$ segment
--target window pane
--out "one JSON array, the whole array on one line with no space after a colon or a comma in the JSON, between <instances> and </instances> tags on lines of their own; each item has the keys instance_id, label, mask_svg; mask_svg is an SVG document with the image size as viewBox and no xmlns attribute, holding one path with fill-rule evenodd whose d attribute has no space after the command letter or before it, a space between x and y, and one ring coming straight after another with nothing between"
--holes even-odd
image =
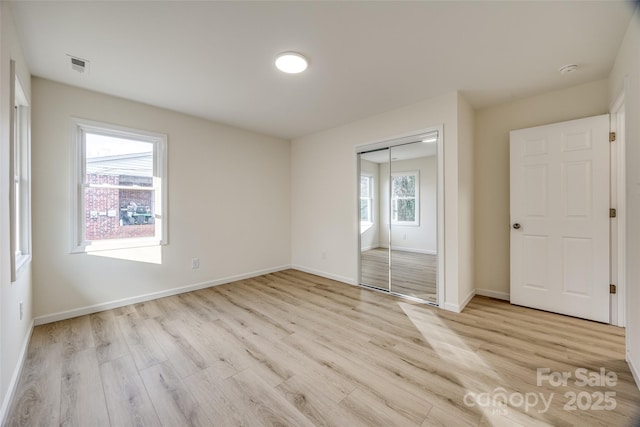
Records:
<instances>
[{"instance_id":1,"label":"window pane","mask_svg":"<svg viewBox=\"0 0 640 427\"><path fill-rule=\"evenodd\" d=\"M361 197L370 197L370 184L371 180L370 177L366 176L361 176Z\"/></svg>"},{"instance_id":2,"label":"window pane","mask_svg":"<svg viewBox=\"0 0 640 427\"><path fill-rule=\"evenodd\" d=\"M397 216L396 220L403 222L413 222L416 220L415 215L415 199L398 199L396 204L397 210Z\"/></svg>"},{"instance_id":3,"label":"window pane","mask_svg":"<svg viewBox=\"0 0 640 427\"><path fill-rule=\"evenodd\" d=\"M21 156L22 144L20 128L20 110L17 105L14 107L13 152L13 156L14 174L13 178L14 192L14 203L13 207L14 213L14 227L13 231L14 235L15 247L14 246L16 256L21 253L21 241L20 237L22 232L21 227L21 188L20 184L22 176L21 169Z\"/></svg>"},{"instance_id":4,"label":"window pane","mask_svg":"<svg viewBox=\"0 0 640 427\"><path fill-rule=\"evenodd\" d=\"M85 138L86 148L86 172L88 184L102 184L125 185L152 186L153 170L153 143L87 133Z\"/></svg>"},{"instance_id":5,"label":"window pane","mask_svg":"<svg viewBox=\"0 0 640 427\"><path fill-rule=\"evenodd\" d=\"M360 209L360 220L363 221L370 221L369 214L369 208L370 200L366 198L361 198Z\"/></svg>"},{"instance_id":6,"label":"window pane","mask_svg":"<svg viewBox=\"0 0 640 427\"><path fill-rule=\"evenodd\" d=\"M85 192L85 206L86 240L91 241L107 239L116 239L142 237L151 237L155 236L154 212L155 190L143 190L103 188L96 188L86 187ZM117 178L111 177L112 180Z\"/></svg>"},{"instance_id":7,"label":"window pane","mask_svg":"<svg viewBox=\"0 0 640 427\"><path fill-rule=\"evenodd\" d=\"M14 128L13 137L14 159L13 157L14 165L14 175L16 179L19 179L21 172L21 155L20 157L22 146L20 127L21 124L20 119L19 109L16 105L14 112L14 122L13 120Z\"/></svg>"},{"instance_id":8,"label":"window pane","mask_svg":"<svg viewBox=\"0 0 640 427\"><path fill-rule=\"evenodd\" d=\"M22 253L22 249L21 234L22 233L21 226L21 214L22 216L21 207L22 202L21 197L21 191L20 184L19 180L14 183L15 203L15 227L14 231L15 245L15 251L17 255Z\"/></svg>"},{"instance_id":9,"label":"window pane","mask_svg":"<svg viewBox=\"0 0 640 427\"><path fill-rule=\"evenodd\" d=\"M415 197L415 187L416 179L415 175L405 175L401 176L393 176L393 193L394 197Z\"/></svg>"}]
</instances>

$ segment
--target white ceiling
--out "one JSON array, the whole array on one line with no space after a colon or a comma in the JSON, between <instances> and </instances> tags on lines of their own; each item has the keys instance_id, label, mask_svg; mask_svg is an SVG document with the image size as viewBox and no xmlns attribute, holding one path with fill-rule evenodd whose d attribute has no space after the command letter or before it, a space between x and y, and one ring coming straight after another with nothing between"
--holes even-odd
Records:
<instances>
[{"instance_id":1,"label":"white ceiling","mask_svg":"<svg viewBox=\"0 0 640 427\"><path fill-rule=\"evenodd\" d=\"M302 136L459 89L474 107L488 106L511 99L588 82L607 77L632 13L632 3L617 1L570 1L316 2L102 1L13 1L14 17L28 65L34 75L286 138ZM286 75L277 71L272 62L277 53L289 50L299 51L311 59L309 70L301 75ZM89 74L82 75L70 69L67 53L91 61ZM576 73L561 76L556 69L571 62L581 66Z\"/></svg>"}]
</instances>

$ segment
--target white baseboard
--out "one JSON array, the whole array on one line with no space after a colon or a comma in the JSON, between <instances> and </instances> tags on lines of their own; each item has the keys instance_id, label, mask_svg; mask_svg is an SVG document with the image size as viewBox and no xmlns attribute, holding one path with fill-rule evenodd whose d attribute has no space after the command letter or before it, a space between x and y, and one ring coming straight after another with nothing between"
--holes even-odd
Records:
<instances>
[{"instance_id":1,"label":"white baseboard","mask_svg":"<svg viewBox=\"0 0 640 427\"><path fill-rule=\"evenodd\" d=\"M472 299L476 294L476 289L472 290L471 291L461 304L447 303L445 302L443 308L448 311L456 312L457 313L461 313L466 306Z\"/></svg>"},{"instance_id":2,"label":"white baseboard","mask_svg":"<svg viewBox=\"0 0 640 427\"><path fill-rule=\"evenodd\" d=\"M28 347L34 326L34 322L32 319L28 332L25 337L18 358L16 365L1 407L0 408L0 425L5 425L5 418L12 402L24 364L26 357Z\"/></svg>"},{"instance_id":3,"label":"white baseboard","mask_svg":"<svg viewBox=\"0 0 640 427\"><path fill-rule=\"evenodd\" d=\"M341 282L352 285L356 285L356 280L354 279L325 272L318 270L313 269L298 265L292 265L291 268L293 269L323 277Z\"/></svg>"},{"instance_id":4,"label":"white baseboard","mask_svg":"<svg viewBox=\"0 0 640 427\"><path fill-rule=\"evenodd\" d=\"M429 250L413 248L396 246L392 246L392 250L402 251L416 253L427 254L431 255L435 255L438 253L434 250Z\"/></svg>"},{"instance_id":5,"label":"white baseboard","mask_svg":"<svg viewBox=\"0 0 640 427\"><path fill-rule=\"evenodd\" d=\"M228 277L166 290L118 300L79 308L37 317L34 320L36 326L49 323L116 308L128 305L180 294L206 288L220 285L236 281L255 277L292 268L288 265L286 265Z\"/></svg>"},{"instance_id":6,"label":"white baseboard","mask_svg":"<svg viewBox=\"0 0 640 427\"><path fill-rule=\"evenodd\" d=\"M629 366L631 372L635 381L637 387L640 389L640 372L636 367L633 362L628 352L626 354L626 360Z\"/></svg>"},{"instance_id":7,"label":"white baseboard","mask_svg":"<svg viewBox=\"0 0 640 427\"><path fill-rule=\"evenodd\" d=\"M404 247L392 245L392 250L395 250L409 252L426 254L435 255L437 254L437 251L433 250L429 250L416 248ZM387 249L390 247L387 245L381 245L377 247ZM370 248L373 249L375 248Z\"/></svg>"},{"instance_id":8,"label":"white baseboard","mask_svg":"<svg viewBox=\"0 0 640 427\"><path fill-rule=\"evenodd\" d=\"M447 303L445 301L445 303L442 308L445 310L453 312L460 313L459 307L457 304Z\"/></svg>"},{"instance_id":9,"label":"white baseboard","mask_svg":"<svg viewBox=\"0 0 640 427\"><path fill-rule=\"evenodd\" d=\"M484 296L502 300L510 301L510 294L508 293L486 289L476 289L476 295Z\"/></svg>"}]
</instances>

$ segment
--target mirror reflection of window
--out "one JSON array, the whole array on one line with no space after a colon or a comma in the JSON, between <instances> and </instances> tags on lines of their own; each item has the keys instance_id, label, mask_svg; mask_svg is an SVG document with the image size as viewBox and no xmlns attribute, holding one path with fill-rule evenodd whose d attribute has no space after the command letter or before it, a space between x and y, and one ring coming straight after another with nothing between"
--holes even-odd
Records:
<instances>
[{"instance_id":1,"label":"mirror reflection of window","mask_svg":"<svg viewBox=\"0 0 640 427\"><path fill-rule=\"evenodd\" d=\"M417 171L415 172L392 173L392 224L405 225L419 225L419 176Z\"/></svg>"},{"instance_id":2,"label":"mirror reflection of window","mask_svg":"<svg viewBox=\"0 0 640 427\"><path fill-rule=\"evenodd\" d=\"M360 222L372 222L372 208L373 178L371 175L361 174L360 189L361 193L360 198Z\"/></svg>"}]
</instances>

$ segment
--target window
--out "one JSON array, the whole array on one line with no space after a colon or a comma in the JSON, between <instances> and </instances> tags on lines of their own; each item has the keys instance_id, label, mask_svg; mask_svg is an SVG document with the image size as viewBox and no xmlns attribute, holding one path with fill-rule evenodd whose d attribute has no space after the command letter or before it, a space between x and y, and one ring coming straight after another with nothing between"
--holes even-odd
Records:
<instances>
[{"instance_id":1,"label":"window","mask_svg":"<svg viewBox=\"0 0 640 427\"><path fill-rule=\"evenodd\" d=\"M392 173L392 224L419 226L419 174L416 170L415 172Z\"/></svg>"},{"instance_id":2,"label":"window","mask_svg":"<svg viewBox=\"0 0 640 427\"><path fill-rule=\"evenodd\" d=\"M12 184L10 197L11 205L11 248L14 255L12 266L12 281L15 281L22 267L30 261L31 230L30 199L30 140L29 107L22 87L19 81L12 72L15 87L13 95L14 103L12 118L11 151L11 180Z\"/></svg>"},{"instance_id":3,"label":"window","mask_svg":"<svg viewBox=\"0 0 640 427\"><path fill-rule=\"evenodd\" d=\"M362 174L360 180L360 221L369 223L373 222L372 212L373 192L373 177L370 175Z\"/></svg>"},{"instance_id":4,"label":"window","mask_svg":"<svg viewBox=\"0 0 640 427\"><path fill-rule=\"evenodd\" d=\"M166 136L158 134L77 119L73 119L75 148L74 152L76 172L73 184L75 197L73 209L73 227L74 232L72 252L86 252L95 250L166 244Z\"/></svg>"}]
</instances>

